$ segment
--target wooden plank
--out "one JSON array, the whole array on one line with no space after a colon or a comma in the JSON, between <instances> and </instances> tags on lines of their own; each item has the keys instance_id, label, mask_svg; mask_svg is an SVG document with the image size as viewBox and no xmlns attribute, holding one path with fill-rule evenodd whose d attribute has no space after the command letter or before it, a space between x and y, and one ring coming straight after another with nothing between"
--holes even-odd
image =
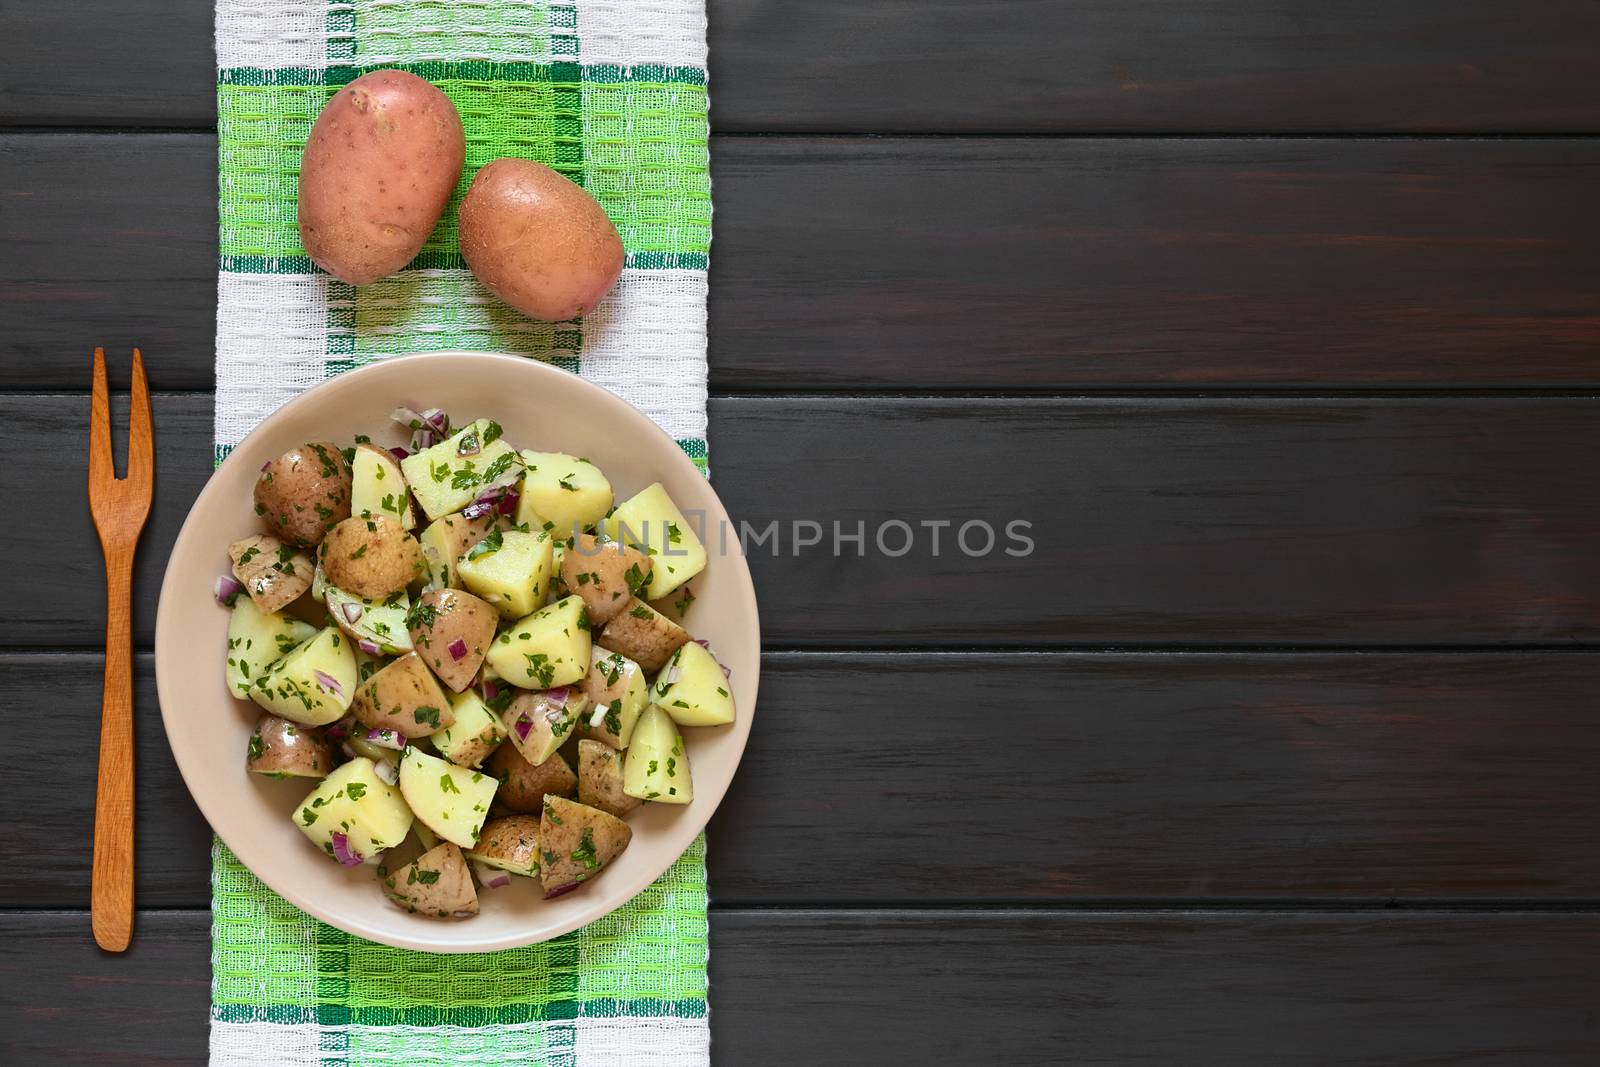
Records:
<instances>
[{"instance_id":1,"label":"wooden plank","mask_svg":"<svg viewBox=\"0 0 1600 1067\"><path fill-rule=\"evenodd\" d=\"M1594 899L1600 896L1600 851L1586 845L1600 819L1600 797L1590 781L1600 753L1595 702L1600 656L1588 654L1122 655L768 655L758 722L739 775L711 827L711 879L720 904L759 904L1164 900ZM85 905L95 747L61 744L62 722L92 723L99 707L98 655L41 654L0 657L0 705L51 712L13 718L11 746L51 758L19 762L11 772L16 793L33 800L0 813L0 907ZM202 906L207 900L208 833L185 793L164 741L148 655L138 673L139 901L143 906Z\"/></svg>"},{"instance_id":2,"label":"wooden plank","mask_svg":"<svg viewBox=\"0 0 1600 1067\"><path fill-rule=\"evenodd\" d=\"M889 139L721 138L713 146L718 216L710 308L713 391L1121 391L1150 389L1591 388L1600 380L1600 326L1591 297L1600 287L1600 219L1590 206L1600 171L1600 140ZM10 213L0 232L0 326L14 355L0 364L0 389L87 389L85 352L91 345L144 345L156 389L211 388L215 329L215 143L209 135L12 135L0 137Z\"/></svg>"},{"instance_id":3,"label":"wooden plank","mask_svg":"<svg viewBox=\"0 0 1600 1067\"><path fill-rule=\"evenodd\" d=\"M1600 409L1593 399L874 399L777 397L713 399L710 430L716 486L735 521L744 525L769 648L1284 644L1403 645L1592 642L1600 638L1600 484ZM12 584L5 647L92 646L101 640L102 575L82 496L86 397L0 396L0 417L23 445L0 470L0 491L52 520L14 527ZM157 501L136 577L136 635L151 640L158 579L188 502L209 474L212 399L203 393L156 396ZM866 537L832 550L833 527Z\"/></svg>"},{"instance_id":4,"label":"wooden plank","mask_svg":"<svg viewBox=\"0 0 1600 1067\"><path fill-rule=\"evenodd\" d=\"M933 1L867 4L822 0L800 6L769 0L711 0L709 18L715 128L724 131L1065 131L1592 130L1600 125L1600 107L1591 88L1600 68L1589 44L1600 32L1600 14L1580 0L1533 0L1512 6L1488 0L1426 0L1405 4L1366 0L1310 8L1284 0L1222 0L1191 10L1153 2L1014 0L980 5ZM73 4L8 5L0 15L1 120L14 124L209 126L215 119L211 11L203 4L141 4L136 13L114 0L81 0Z\"/></svg>"},{"instance_id":5,"label":"wooden plank","mask_svg":"<svg viewBox=\"0 0 1600 1067\"><path fill-rule=\"evenodd\" d=\"M1370 1062L1590 1065L1600 1053L1592 991L1600 975L1600 918L1591 913L1338 913L1306 914L983 911L713 911L711 917L712 1039L718 1062L764 1064L989 1062L1013 1064L1196 1064ZM0 1047L17 1063L190 1064L206 1054L208 914L199 910L142 914L131 953L113 958L94 951L81 912L0 913L0 972L13 994L0 1001Z\"/></svg>"}]
</instances>

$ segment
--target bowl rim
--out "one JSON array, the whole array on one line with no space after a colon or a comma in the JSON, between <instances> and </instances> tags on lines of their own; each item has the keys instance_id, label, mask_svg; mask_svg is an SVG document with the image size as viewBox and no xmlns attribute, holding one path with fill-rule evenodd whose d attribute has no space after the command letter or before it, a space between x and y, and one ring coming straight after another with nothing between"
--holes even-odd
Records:
<instances>
[{"instance_id":1,"label":"bowl rim","mask_svg":"<svg viewBox=\"0 0 1600 1067\"><path fill-rule=\"evenodd\" d=\"M195 519L202 502L220 486L219 476L249 461L252 443L271 437L310 396L370 387L367 381L401 373L412 361L471 361L483 365L487 374L527 374L538 380L557 381L590 394L609 418L635 423L665 446L667 464L691 473L705 484L711 506L706 522L732 523L711 482L665 431L640 410L599 384L531 357L459 350L436 350L384 357L313 384L272 411L217 466L192 502L167 558L158 601L154 643L157 695L168 746L188 792L212 831L249 870L269 888L302 911L349 934L392 947L444 954L488 952L539 944L578 929L621 908L658 879L683 853L674 851L662 866L649 865L629 881L606 884L580 907L530 936L470 937L471 923L437 924L441 937L396 936L376 926L335 914L288 880L266 875L246 858L258 852L247 843L242 850L219 831L212 807L223 802L195 786L202 776L193 758L186 761L174 739L181 729L177 708L183 704L160 650L182 634L168 631L177 624L166 608L178 595L179 576L172 563L197 551L206 535ZM760 619L753 581L742 551L717 556L724 566L733 567L733 590L749 620L754 650L750 667L750 700L741 703L734 729L733 759L727 775L702 789L697 781L694 805L673 822L673 830L686 825L686 850L719 808L744 756L759 693L761 644Z\"/></svg>"}]
</instances>

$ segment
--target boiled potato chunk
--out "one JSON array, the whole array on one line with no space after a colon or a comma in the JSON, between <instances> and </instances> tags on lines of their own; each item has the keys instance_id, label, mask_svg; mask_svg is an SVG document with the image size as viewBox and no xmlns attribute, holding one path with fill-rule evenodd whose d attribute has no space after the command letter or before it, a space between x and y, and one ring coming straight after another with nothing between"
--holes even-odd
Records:
<instances>
[{"instance_id":1,"label":"boiled potato chunk","mask_svg":"<svg viewBox=\"0 0 1600 1067\"><path fill-rule=\"evenodd\" d=\"M413 643L405 625L411 602L403 589L380 599L359 597L337 588L324 580L321 584L322 598L338 628L356 642L366 641L376 645L382 654L399 655L412 651Z\"/></svg>"},{"instance_id":2,"label":"boiled potato chunk","mask_svg":"<svg viewBox=\"0 0 1600 1067\"><path fill-rule=\"evenodd\" d=\"M238 597L230 615L228 633L227 680L231 691L242 697L248 697L252 685L267 669L316 633L316 627L294 617L275 612L263 613L249 597Z\"/></svg>"},{"instance_id":3,"label":"boiled potato chunk","mask_svg":"<svg viewBox=\"0 0 1600 1067\"><path fill-rule=\"evenodd\" d=\"M318 556L328 583L356 597L384 598L407 587L425 574L420 548L415 538L392 516L351 517L338 524L329 532L319 547Z\"/></svg>"},{"instance_id":4,"label":"boiled potato chunk","mask_svg":"<svg viewBox=\"0 0 1600 1067\"><path fill-rule=\"evenodd\" d=\"M477 674L493 638L498 618L496 612L489 604L470 593L454 589L443 588L429 590L422 594L407 621L410 628L410 640L435 675L450 689L458 693L468 688Z\"/></svg>"},{"instance_id":5,"label":"boiled potato chunk","mask_svg":"<svg viewBox=\"0 0 1600 1067\"><path fill-rule=\"evenodd\" d=\"M434 588L461 588L457 568L460 558L495 527L494 516L487 515L469 519L459 514L445 516L433 522L425 529L420 538L421 549L428 575L428 585Z\"/></svg>"},{"instance_id":6,"label":"boiled potato chunk","mask_svg":"<svg viewBox=\"0 0 1600 1067\"><path fill-rule=\"evenodd\" d=\"M624 792L639 799L676 804L689 804L693 795L689 764L684 746L676 725L667 713L653 704L642 715L635 730L624 768Z\"/></svg>"},{"instance_id":7,"label":"boiled potato chunk","mask_svg":"<svg viewBox=\"0 0 1600 1067\"><path fill-rule=\"evenodd\" d=\"M642 669L623 655L595 646L592 650L591 668L581 684L590 706L582 722L582 734L616 749L627 749L639 717L649 702L649 689Z\"/></svg>"},{"instance_id":8,"label":"boiled potato chunk","mask_svg":"<svg viewBox=\"0 0 1600 1067\"><path fill-rule=\"evenodd\" d=\"M359 720L370 729L391 730L407 738L420 738L453 724L453 711L446 695L417 653L411 652L393 661L378 671L357 690L353 710Z\"/></svg>"},{"instance_id":9,"label":"boiled potato chunk","mask_svg":"<svg viewBox=\"0 0 1600 1067\"><path fill-rule=\"evenodd\" d=\"M570 596L507 625L491 645L486 660L500 677L519 687L545 689L567 685L581 680L588 672L592 647L586 609L581 598Z\"/></svg>"},{"instance_id":10,"label":"boiled potato chunk","mask_svg":"<svg viewBox=\"0 0 1600 1067\"><path fill-rule=\"evenodd\" d=\"M653 567L642 597L647 600L660 600L706 568L707 555L694 529L681 513L660 482L653 484L616 508L614 512L599 524L598 531L612 538L638 547L652 558Z\"/></svg>"},{"instance_id":11,"label":"boiled potato chunk","mask_svg":"<svg viewBox=\"0 0 1600 1067\"><path fill-rule=\"evenodd\" d=\"M479 913L479 904L468 866L460 848L455 843L445 842L424 853L414 861L382 879L385 893L392 901L412 913L438 918L471 918Z\"/></svg>"},{"instance_id":12,"label":"boiled potato chunk","mask_svg":"<svg viewBox=\"0 0 1600 1067\"><path fill-rule=\"evenodd\" d=\"M538 845L540 820L532 815L511 815L490 821L483 827L478 844L466 853L467 857L494 868L525 877L533 877L539 866Z\"/></svg>"},{"instance_id":13,"label":"boiled potato chunk","mask_svg":"<svg viewBox=\"0 0 1600 1067\"><path fill-rule=\"evenodd\" d=\"M273 715L262 715L249 741L246 770L275 778L304 777L320 778L326 776L335 766L333 747L325 738L311 729Z\"/></svg>"},{"instance_id":14,"label":"boiled potato chunk","mask_svg":"<svg viewBox=\"0 0 1600 1067\"><path fill-rule=\"evenodd\" d=\"M307 443L285 453L266 465L259 475L254 488L255 510L272 533L293 544L305 547L317 545L334 525L350 515L351 473L340 449L329 441Z\"/></svg>"},{"instance_id":15,"label":"boiled potato chunk","mask_svg":"<svg viewBox=\"0 0 1600 1067\"><path fill-rule=\"evenodd\" d=\"M258 676L249 694L256 703L278 716L306 725L325 725L341 717L349 707L356 691L357 667L352 643L334 627L326 627Z\"/></svg>"},{"instance_id":16,"label":"boiled potato chunk","mask_svg":"<svg viewBox=\"0 0 1600 1067\"><path fill-rule=\"evenodd\" d=\"M647 584L652 568L651 558L637 549L615 541L601 539L581 533L562 554L560 572L565 589L584 598L592 625L602 626L626 608L633 597Z\"/></svg>"},{"instance_id":17,"label":"boiled potato chunk","mask_svg":"<svg viewBox=\"0 0 1600 1067\"><path fill-rule=\"evenodd\" d=\"M347 855L360 857L362 863L377 864L383 850L397 846L404 840L412 825L412 813L397 788L386 783L378 776L373 760L357 757L332 771L295 811L293 817L295 825L330 856L336 856L333 834L342 834Z\"/></svg>"},{"instance_id":18,"label":"boiled potato chunk","mask_svg":"<svg viewBox=\"0 0 1600 1067\"><path fill-rule=\"evenodd\" d=\"M682 726L711 726L732 723L735 718L735 708L724 670L708 649L698 643L692 642L683 646L676 652L650 690L651 700Z\"/></svg>"},{"instance_id":19,"label":"boiled potato chunk","mask_svg":"<svg viewBox=\"0 0 1600 1067\"><path fill-rule=\"evenodd\" d=\"M440 443L406 458L401 464L405 479L416 499L430 520L461 510L487 488L508 483L509 476L521 467L518 455L501 437L501 427L490 419L478 419Z\"/></svg>"},{"instance_id":20,"label":"boiled potato chunk","mask_svg":"<svg viewBox=\"0 0 1600 1067\"><path fill-rule=\"evenodd\" d=\"M603 473L588 460L562 453L525 450L521 453L524 469L517 521L529 523L532 530L542 528L541 518L554 524L554 537L567 542L603 518L612 505L612 488Z\"/></svg>"},{"instance_id":21,"label":"boiled potato chunk","mask_svg":"<svg viewBox=\"0 0 1600 1067\"><path fill-rule=\"evenodd\" d=\"M636 597L626 608L605 625L596 641L603 648L620 653L637 663L647 672L658 672L677 650L691 640L689 633L676 623Z\"/></svg>"},{"instance_id":22,"label":"boiled potato chunk","mask_svg":"<svg viewBox=\"0 0 1600 1067\"><path fill-rule=\"evenodd\" d=\"M544 795L572 796L576 791L577 777L567 762L558 751L538 765L531 764L513 745L503 745L490 756L487 771L497 777L501 784L497 797L498 803L511 811L536 815L541 811Z\"/></svg>"},{"instance_id":23,"label":"boiled potato chunk","mask_svg":"<svg viewBox=\"0 0 1600 1067\"><path fill-rule=\"evenodd\" d=\"M275 612L291 603L309 588L313 580L314 568L309 557L292 546L270 535L253 535L230 544L228 551L234 575L261 612Z\"/></svg>"},{"instance_id":24,"label":"boiled potato chunk","mask_svg":"<svg viewBox=\"0 0 1600 1067\"><path fill-rule=\"evenodd\" d=\"M539 873L546 897L554 896L592 878L626 849L633 833L627 823L603 811L560 797L550 796L545 799L539 833L540 860Z\"/></svg>"},{"instance_id":25,"label":"boiled potato chunk","mask_svg":"<svg viewBox=\"0 0 1600 1067\"><path fill-rule=\"evenodd\" d=\"M588 701L576 687L562 687L553 690L519 693L503 714L502 721L513 744L528 762L537 766L550 759L573 732Z\"/></svg>"},{"instance_id":26,"label":"boiled potato chunk","mask_svg":"<svg viewBox=\"0 0 1600 1067\"><path fill-rule=\"evenodd\" d=\"M452 724L431 735L431 741L440 755L459 766L477 768L507 737L498 717L483 702L475 691L468 690L448 697L453 719Z\"/></svg>"},{"instance_id":27,"label":"boiled potato chunk","mask_svg":"<svg viewBox=\"0 0 1600 1067\"><path fill-rule=\"evenodd\" d=\"M598 741L582 740L579 744L579 802L622 818L644 802L640 799L627 795L623 786L624 754Z\"/></svg>"},{"instance_id":28,"label":"boiled potato chunk","mask_svg":"<svg viewBox=\"0 0 1600 1067\"><path fill-rule=\"evenodd\" d=\"M547 591L552 565L552 539L546 532L499 531L495 530L476 543L457 563L457 573L463 587L493 606L502 617L515 619L528 614L542 605Z\"/></svg>"},{"instance_id":29,"label":"boiled potato chunk","mask_svg":"<svg viewBox=\"0 0 1600 1067\"><path fill-rule=\"evenodd\" d=\"M400 764L400 791L416 818L442 839L468 849L476 844L498 785L495 778L424 753L412 746L406 749Z\"/></svg>"},{"instance_id":30,"label":"boiled potato chunk","mask_svg":"<svg viewBox=\"0 0 1600 1067\"><path fill-rule=\"evenodd\" d=\"M412 529L416 523L407 487L399 464L388 451L368 443L361 443L356 446L352 465L352 480L351 516L360 517L386 516L397 519L406 530Z\"/></svg>"}]
</instances>

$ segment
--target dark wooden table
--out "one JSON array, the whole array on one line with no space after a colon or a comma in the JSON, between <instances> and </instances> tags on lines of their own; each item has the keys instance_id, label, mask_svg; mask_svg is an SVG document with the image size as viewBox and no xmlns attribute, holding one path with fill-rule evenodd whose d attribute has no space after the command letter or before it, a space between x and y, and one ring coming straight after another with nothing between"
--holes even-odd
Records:
<instances>
[{"instance_id":1,"label":"dark wooden table","mask_svg":"<svg viewBox=\"0 0 1600 1067\"><path fill-rule=\"evenodd\" d=\"M733 514L747 520L1030 519L1039 545L1032 557L760 555L753 559L768 640L760 727L711 835L713 1030L718 1063L1593 1063L1600 1059L1600 57L1600 8L1588 0L939 2L712 0L714 180L711 437L716 483ZM0 835L0 1060L9 1063L197 1063L205 1053L208 984L207 835L166 753L146 653L139 658L139 929L127 957L98 954L86 917L103 579L83 497L90 347L144 346L157 395L158 495L137 578L138 639L148 651L158 577L178 525L209 470L216 255L210 0L0 5L0 498L9 512L0 614L0 704L7 710Z\"/></svg>"}]
</instances>

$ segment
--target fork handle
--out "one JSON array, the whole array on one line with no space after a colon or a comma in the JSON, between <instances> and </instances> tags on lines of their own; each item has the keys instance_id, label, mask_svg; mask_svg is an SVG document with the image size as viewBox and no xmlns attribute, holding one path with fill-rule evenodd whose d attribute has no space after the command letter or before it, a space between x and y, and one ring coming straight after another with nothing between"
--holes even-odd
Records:
<instances>
[{"instance_id":1,"label":"fork handle","mask_svg":"<svg viewBox=\"0 0 1600 1067\"><path fill-rule=\"evenodd\" d=\"M104 950L121 953L130 944L134 915L134 761L131 629L131 586L132 550L106 548L107 612L103 696L93 848L91 922L96 943Z\"/></svg>"}]
</instances>

